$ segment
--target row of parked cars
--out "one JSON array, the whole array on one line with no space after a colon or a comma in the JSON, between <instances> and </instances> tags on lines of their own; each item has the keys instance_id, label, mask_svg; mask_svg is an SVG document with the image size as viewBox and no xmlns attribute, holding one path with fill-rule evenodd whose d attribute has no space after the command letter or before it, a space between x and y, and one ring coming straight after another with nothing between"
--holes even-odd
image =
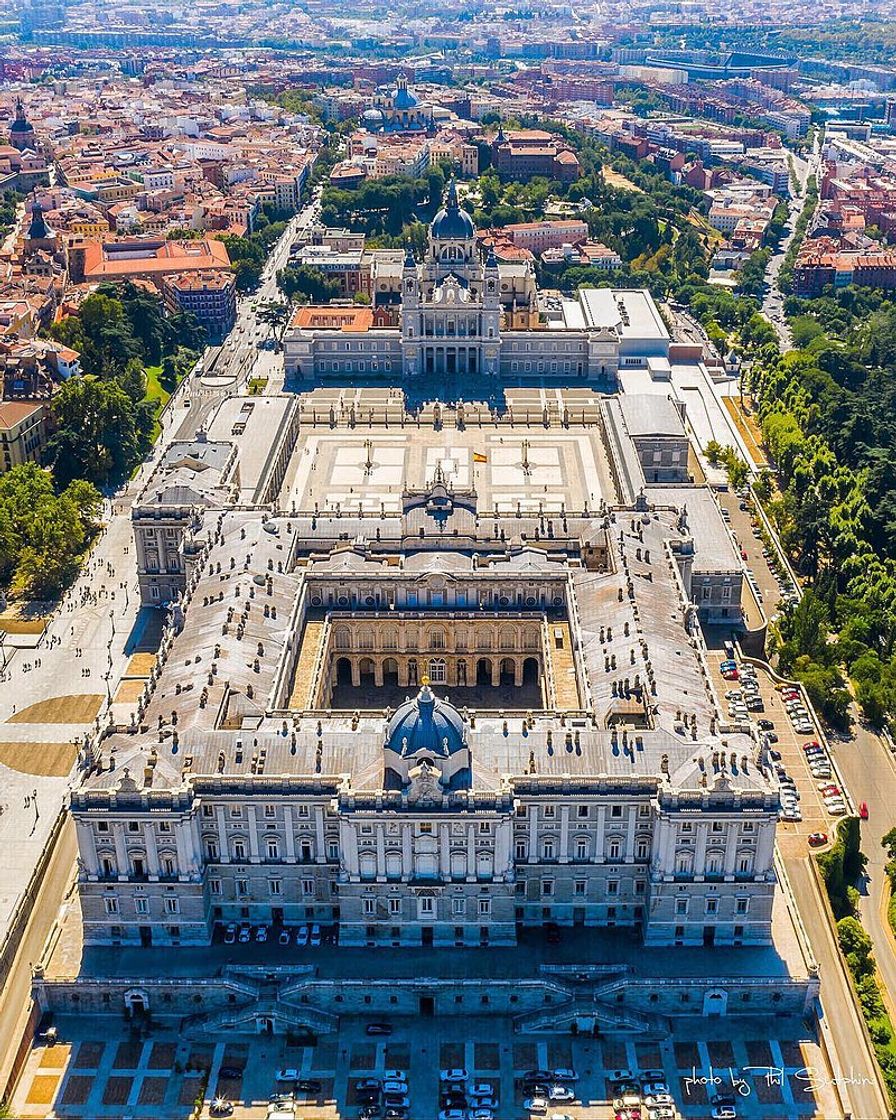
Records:
<instances>
[{"instance_id":1,"label":"row of parked cars","mask_svg":"<svg viewBox=\"0 0 896 1120\"><path fill-rule=\"evenodd\" d=\"M494 1083L486 1081L472 1081L464 1068L441 1069L439 1076L439 1120L494 1120L499 1105L498 1088Z\"/></svg>"},{"instance_id":2,"label":"row of parked cars","mask_svg":"<svg viewBox=\"0 0 896 1120\"><path fill-rule=\"evenodd\" d=\"M614 1120L676 1120L679 1114L662 1070L651 1070L638 1077L621 1073L615 1078L611 1079L610 1087Z\"/></svg>"},{"instance_id":3,"label":"row of parked cars","mask_svg":"<svg viewBox=\"0 0 896 1120\"><path fill-rule=\"evenodd\" d=\"M323 937L321 926L315 923L310 925L304 924L297 927L283 926L277 936L278 943L283 946L294 944L299 947L316 947L322 944ZM225 928L223 940L225 944L239 943L244 944L252 942L265 943L269 940L273 940L271 927L261 924L253 927L250 923L229 923Z\"/></svg>"},{"instance_id":4,"label":"row of parked cars","mask_svg":"<svg viewBox=\"0 0 896 1120\"><path fill-rule=\"evenodd\" d=\"M550 1120L572 1120L566 1114L553 1111L556 1106L574 1101L577 1097L573 1087L578 1078L577 1072L571 1068L560 1068L552 1070L528 1070L521 1078L521 1086L524 1097L523 1107L532 1115L546 1117Z\"/></svg>"},{"instance_id":5,"label":"row of parked cars","mask_svg":"<svg viewBox=\"0 0 896 1120\"><path fill-rule=\"evenodd\" d=\"M799 734L813 734L814 726L800 690L792 685L779 686L782 702L786 713L795 731Z\"/></svg>"}]
</instances>

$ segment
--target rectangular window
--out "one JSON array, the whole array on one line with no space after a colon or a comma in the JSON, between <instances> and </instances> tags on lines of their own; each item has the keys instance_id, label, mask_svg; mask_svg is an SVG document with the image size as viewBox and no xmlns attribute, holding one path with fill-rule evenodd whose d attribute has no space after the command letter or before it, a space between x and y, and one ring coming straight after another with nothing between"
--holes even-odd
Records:
<instances>
[{"instance_id":1,"label":"rectangular window","mask_svg":"<svg viewBox=\"0 0 896 1120\"><path fill-rule=\"evenodd\" d=\"M222 887L220 879L209 879L209 886L210 894L220 896Z\"/></svg>"},{"instance_id":2,"label":"rectangular window","mask_svg":"<svg viewBox=\"0 0 896 1120\"><path fill-rule=\"evenodd\" d=\"M177 898L167 897L164 900L165 912L169 914L175 914L179 913L179 901Z\"/></svg>"},{"instance_id":3,"label":"rectangular window","mask_svg":"<svg viewBox=\"0 0 896 1120\"><path fill-rule=\"evenodd\" d=\"M236 879L236 891L237 895L243 897L248 896L249 892L249 884L247 879Z\"/></svg>"},{"instance_id":4,"label":"rectangular window","mask_svg":"<svg viewBox=\"0 0 896 1120\"><path fill-rule=\"evenodd\" d=\"M622 818L622 805L612 805L611 808L611 817L616 818Z\"/></svg>"},{"instance_id":5,"label":"rectangular window","mask_svg":"<svg viewBox=\"0 0 896 1120\"><path fill-rule=\"evenodd\" d=\"M315 880L306 878L301 880L301 887L303 896L308 897L313 896L315 892Z\"/></svg>"},{"instance_id":6,"label":"rectangular window","mask_svg":"<svg viewBox=\"0 0 896 1120\"><path fill-rule=\"evenodd\" d=\"M542 879L541 889L542 897L552 897L554 893L554 879Z\"/></svg>"},{"instance_id":7,"label":"rectangular window","mask_svg":"<svg viewBox=\"0 0 896 1120\"><path fill-rule=\"evenodd\" d=\"M144 915L148 914L148 899L144 897L137 897L134 901L136 915Z\"/></svg>"},{"instance_id":8,"label":"rectangular window","mask_svg":"<svg viewBox=\"0 0 896 1120\"><path fill-rule=\"evenodd\" d=\"M581 897L585 896L587 884L585 880L576 880L574 883L574 896Z\"/></svg>"},{"instance_id":9,"label":"rectangular window","mask_svg":"<svg viewBox=\"0 0 896 1120\"><path fill-rule=\"evenodd\" d=\"M738 898L736 901L736 913L739 915L744 915L748 913L749 903L749 898Z\"/></svg>"},{"instance_id":10,"label":"rectangular window","mask_svg":"<svg viewBox=\"0 0 896 1120\"><path fill-rule=\"evenodd\" d=\"M282 880L278 879L269 880L269 893L273 896L280 896L282 893Z\"/></svg>"},{"instance_id":11,"label":"rectangular window","mask_svg":"<svg viewBox=\"0 0 896 1120\"><path fill-rule=\"evenodd\" d=\"M401 914L402 906L402 899L395 897L389 899L389 913L393 916L398 916Z\"/></svg>"},{"instance_id":12,"label":"rectangular window","mask_svg":"<svg viewBox=\"0 0 896 1120\"><path fill-rule=\"evenodd\" d=\"M264 814L265 818L274 818L276 814L276 807L271 804L266 804L264 807Z\"/></svg>"},{"instance_id":13,"label":"rectangular window","mask_svg":"<svg viewBox=\"0 0 896 1120\"><path fill-rule=\"evenodd\" d=\"M119 902L117 898L113 897L104 898L105 909L107 914L111 915L119 913Z\"/></svg>"},{"instance_id":14,"label":"rectangular window","mask_svg":"<svg viewBox=\"0 0 896 1120\"><path fill-rule=\"evenodd\" d=\"M678 916L685 916L688 912L688 900L685 898L677 898L675 901L675 914Z\"/></svg>"},{"instance_id":15,"label":"rectangular window","mask_svg":"<svg viewBox=\"0 0 896 1120\"><path fill-rule=\"evenodd\" d=\"M478 911L480 917L485 917L491 915L491 900L488 898L480 898L478 901Z\"/></svg>"},{"instance_id":16,"label":"rectangular window","mask_svg":"<svg viewBox=\"0 0 896 1120\"><path fill-rule=\"evenodd\" d=\"M238 805L231 805L230 808L230 818L242 818L242 807Z\"/></svg>"},{"instance_id":17,"label":"rectangular window","mask_svg":"<svg viewBox=\"0 0 896 1120\"><path fill-rule=\"evenodd\" d=\"M545 805L544 808L544 817L547 819L551 819L555 818L555 806L551 805Z\"/></svg>"},{"instance_id":18,"label":"rectangular window","mask_svg":"<svg viewBox=\"0 0 896 1120\"><path fill-rule=\"evenodd\" d=\"M431 896L423 896L418 898L418 911L421 917L432 917L435 912L435 899Z\"/></svg>"},{"instance_id":19,"label":"rectangular window","mask_svg":"<svg viewBox=\"0 0 896 1120\"><path fill-rule=\"evenodd\" d=\"M466 902L465 898L461 897L452 899L452 911L455 916L463 916L466 912Z\"/></svg>"},{"instance_id":20,"label":"rectangular window","mask_svg":"<svg viewBox=\"0 0 896 1120\"><path fill-rule=\"evenodd\" d=\"M610 896L618 896L619 892L619 880L609 880L607 883L607 894Z\"/></svg>"},{"instance_id":21,"label":"rectangular window","mask_svg":"<svg viewBox=\"0 0 896 1120\"><path fill-rule=\"evenodd\" d=\"M707 915L714 915L718 913L718 898L707 898L705 901L705 911Z\"/></svg>"},{"instance_id":22,"label":"rectangular window","mask_svg":"<svg viewBox=\"0 0 896 1120\"><path fill-rule=\"evenodd\" d=\"M376 910L376 900L373 898L368 898L366 897L362 899L362 911L365 917L371 917L375 916Z\"/></svg>"},{"instance_id":23,"label":"rectangular window","mask_svg":"<svg viewBox=\"0 0 896 1120\"><path fill-rule=\"evenodd\" d=\"M577 814L578 818L583 819L587 818L589 814L589 806L587 805L580 804L577 809Z\"/></svg>"}]
</instances>

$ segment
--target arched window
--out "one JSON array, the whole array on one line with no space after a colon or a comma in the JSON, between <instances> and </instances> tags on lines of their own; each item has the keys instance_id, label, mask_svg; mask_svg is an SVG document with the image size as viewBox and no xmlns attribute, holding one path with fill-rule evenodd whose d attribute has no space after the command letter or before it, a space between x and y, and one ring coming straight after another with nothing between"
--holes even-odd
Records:
<instances>
[{"instance_id":1,"label":"arched window","mask_svg":"<svg viewBox=\"0 0 896 1120\"><path fill-rule=\"evenodd\" d=\"M428 635L429 647L432 650L444 650L446 647L446 638L445 631L440 628L435 628L430 630Z\"/></svg>"},{"instance_id":2,"label":"arched window","mask_svg":"<svg viewBox=\"0 0 896 1120\"><path fill-rule=\"evenodd\" d=\"M446 679L446 663L444 658L431 658L429 661L429 674L430 680L434 683L444 683Z\"/></svg>"},{"instance_id":3,"label":"arched window","mask_svg":"<svg viewBox=\"0 0 896 1120\"><path fill-rule=\"evenodd\" d=\"M589 856L590 843L587 837L577 837L575 843L575 859L582 861L587 860Z\"/></svg>"},{"instance_id":4,"label":"arched window","mask_svg":"<svg viewBox=\"0 0 896 1120\"><path fill-rule=\"evenodd\" d=\"M675 870L677 874L691 874L693 865L693 857L691 852L687 851L679 851L676 856Z\"/></svg>"},{"instance_id":5,"label":"arched window","mask_svg":"<svg viewBox=\"0 0 896 1120\"><path fill-rule=\"evenodd\" d=\"M714 849L707 852L706 863L706 872L709 874L720 874L723 864L723 852Z\"/></svg>"},{"instance_id":6,"label":"arched window","mask_svg":"<svg viewBox=\"0 0 896 1120\"><path fill-rule=\"evenodd\" d=\"M542 858L546 861L553 860L555 857L555 843L553 837L546 837L542 843Z\"/></svg>"},{"instance_id":7,"label":"arched window","mask_svg":"<svg viewBox=\"0 0 896 1120\"><path fill-rule=\"evenodd\" d=\"M738 871L742 873L752 873L754 865L754 854L748 850L738 853Z\"/></svg>"},{"instance_id":8,"label":"arched window","mask_svg":"<svg viewBox=\"0 0 896 1120\"><path fill-rule=\"evenodd\" d=\"M335 648L341 650L347 650L351 648L351 636L348 627L337 627L334 632L334 640Z\"/></svg>"}]
</instances>

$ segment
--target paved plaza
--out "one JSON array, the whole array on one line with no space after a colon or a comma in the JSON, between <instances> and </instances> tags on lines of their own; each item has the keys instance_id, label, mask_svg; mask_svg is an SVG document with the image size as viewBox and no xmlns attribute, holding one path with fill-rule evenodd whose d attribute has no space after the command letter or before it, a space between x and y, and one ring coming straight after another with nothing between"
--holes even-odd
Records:
<instances>
[{"instance_id":1,"label":"paved plaza","mask_svg":"<svg viewBox=\"0 0 896 1120\"><path fill-rule=\"evenodd\" d=\"M520 1036L501 1018L444 1019L397 1025L387 1039L366 1036L364 1021L347 1020L335 1037L322 1036L316 1046L292 1046L277 1036L231 1036L209 1044L182 1039L173 1023L158 1024L146 1037L131 1037L115 1019L98 1030L98 1022L64 1018L57 1022L62 1043L50 1048L37 1044L30 1055L13 1104L14 1115L24 1120L62 1116L77 1120L111 1120L118 1117L186 1120L200 1095L206 1103L198 1115L208 1117L208 1104L217 1093L236 1103L235 1120L263 1118L277 1068L290 1067L321 1085L313 1094L299 1095L298 1120L332 1120L358 1117L356 1085L361 1078L381 1077L387 1068L407 1071L414 1120L435 1120L438 1112L438 1069L464 1067L472 1080L491 1083L498 1091L497 1120L523 1120L526 1116L520 1079L527 1069L573 1067L579 1073L576 1103L561 1106L574 1120L603 1120L611 1116L612 1077L662 1069L684 1120L709 1117L706 1078L738 1093L738 1116L754 1120L832 1120L841 1115L819 1048L803 1023L797 1021L693 1020L680 1023L674 1036L661 1041L617 1037L593 1039L566 1035ZM221 1068L233 1067L240 1077L221 1078Z\"/></svg>"},{"instance_id":2,"label":"paved plaza","mask_svg":"<svg viewBox=\"0 0 896 1120\"><path fill-rule=\"evenodd\" d=\"M291 511L325 511L375 516L401 513L403 490L427 488L440 470L450 488L461 492L473 486L479 496L479 509L507 514L556 515L568 510L597 509L601 501L616 502L616 492L605 453L594 430L464 429L437 430L414 426L366 427L332 431L322 422L319 429L305 428L299 437L280 498L281 508Z\"/></svg>"}]
</instances>

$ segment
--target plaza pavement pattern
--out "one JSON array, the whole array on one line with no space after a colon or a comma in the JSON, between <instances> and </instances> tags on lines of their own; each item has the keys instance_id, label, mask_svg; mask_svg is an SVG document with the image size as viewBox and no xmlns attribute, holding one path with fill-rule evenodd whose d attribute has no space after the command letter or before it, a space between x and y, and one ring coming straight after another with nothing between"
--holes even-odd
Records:
<instances>
[{"instance_id":1,"label":"plaza pavement pattern","mask_svg":"<svg viewBox=\"0 0 896 1120\"><path fill-rule=\"evenodd\" d=\"M828 1084L818 1045L806 1038L804 1024L790 1020L688 1021L673 1038L659 1042L628 1038L520 1037L502 1018L420 1020L385 1039L367 1037L360 1022L349 1020L337 1036L321 1038L316 1047L290 1047L278 1036L234 1036L214 1042L183 1041L175 1031L156 1028L148 1039L135 1039L95 1019L59 1021L61 1044L33 1047L13 1102L13 1114L21 1120L67 1117L73 1120L111 1120L118 1117L187 1120L199 1094L206 1100L199 1116L208 1117L208 1104L217 1093L236 1103L235 1120L259 1120L264 1117L276 1070L286 1065L321 1083L315 1096L299 1095L298 1120L333 1120L357 1117L357 1082L395 1068L408 1071L413 1120L436 1120L438 1113L438 1070L458 1066L468 1069L471 1080L489 1082L497 1088L500 1103L495 1120L524 1120L521 1074L533 1068L575 1067L579 1074L577 1102L555 1107L575 1120L601 1120L612 1115L608 1101L612 1076L663 1069L684 1120L702 1120L710 1115L705 1077L719 1078L724 1090L737 1081L738 1115L749 1120L832 1120L842 1114ZM807 1090L805 1068L816 1068L816 1093ZM224 1081L219 1070L233 1066L241 1076ZM773 1038L762 1037L774 1025Z\"/></svg>"}]
</instances>

